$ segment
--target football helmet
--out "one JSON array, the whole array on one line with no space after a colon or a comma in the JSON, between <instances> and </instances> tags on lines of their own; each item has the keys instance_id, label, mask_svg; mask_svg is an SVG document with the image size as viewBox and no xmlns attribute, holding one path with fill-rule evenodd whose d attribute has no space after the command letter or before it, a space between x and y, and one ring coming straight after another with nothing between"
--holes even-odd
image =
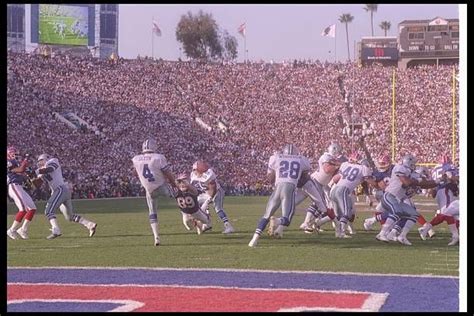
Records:
<instances>
[{"instance_id":1,"label":"football helmet","mask_svg":"<svg viewBox=\"0 0 474 316\"><path fill-rule=\"evenodd\" d=\"M370 164L368 160L369 159L364 158L360 160L359 163L360 164L370 168Z\"/></svg>"},{"instance_id":2,"label":"football helmet","mask_svg":"<svg viewBox=\"0 0 474 316\"><path fill-rule=\"evenodd\" d=\"M334 157L336 157L340 155L342 149L340 145L338 143L332 142L327 149L327 152L330 154Z\"/></svg>"},{"instance_id":3,"label":"football helmet","mask_svg":"<svg viewBox=\"0 0 474 316\"><path fill-rule=\"evenodd\" d=\"M382 172L386 171L389 167L391 162L390 157L387 155L383 155L379 157L377 161L377 168Z\"/></svg>"},{"instance_id":4,"label":"football helmet","mask_svg":"<svg viewBox=\"0 0 474 316\"><path fill-rule=\"evenodd\" d=\"M408 168L413 171L415 170L417 160L416 159L413 155L409 154L406 154L402 159L402 165Z\"/></svg>"},{"instance_id":5,"label":"football helmet","mask_svg":"<svg viewBox=\"0 0 474 316\"><path fill-rule=\"evenodd\" d=\"M299 153L299 151L297 147L292 144L286 144L283 148L282 153L285 155L298 155Z\"/></svg>"},{"instance_id":6,"label":"football helmet","mask_svg":"<svg viewBox=\"0 0 474 316\"><path fill-rule=\"evenodd\" d=\"M430 173L427 167L423 166L418 166L417 168L416 166L415 172L422 176L422 178L427 179L431 178L430 177Z\"/></svg>"},{"instance_id":7,"label":"football helmet","mask_svg":"<svg viewBox=\"0 0 474 316\"><path fill-rule=\"evenodd\" d=\"M51 157L47 154L41 154L38 158L37 160L38 164L38 165L40 168L46 164L46 163L50 158Z\"/></svg>"},{"instance_id":8,"label":"football helmet","mask_svg":"<svg viewBox=\"0 0 474 316\"><path fill-rule=\"evenodd\" d=\"M352 163L357 163L361 160L361 156L359 152L355 151L351 153L348 158L348 161Z\"/></svg>"},{"instance_id":9,"label":"football helmet","mask_svg":"<svg viewBox=\"0 0 474 316\"><path fill-rule=\"evenodd\" d=\"M150 153L157 152L157 147L158 147L156 142L154 139L150 139L150 138L144 141L142 145L142 152L145 153Z\"/></svg>"},{"instance_id":10,"label":"football helmet","mask_svg":"<svg viewBox=\"0 0 474 316\"><path fill-rule=\"evenodd\" d=\"M47 160L51 159L50 158L48 154L42 154L38 157L37 161L39 162L43 160L47 161Z\"/></svg>"}]
</instances>

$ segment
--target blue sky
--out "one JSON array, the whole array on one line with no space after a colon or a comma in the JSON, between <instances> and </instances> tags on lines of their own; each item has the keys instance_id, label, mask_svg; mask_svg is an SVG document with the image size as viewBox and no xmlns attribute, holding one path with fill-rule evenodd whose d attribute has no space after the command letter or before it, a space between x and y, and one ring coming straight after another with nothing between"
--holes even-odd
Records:
<instances>
[{"instance_id":1,"label":"blue sky","mask_svg":"<svg viewBox=\"0 0 474 316\"><path fill-rule=\"evenodd\" d=\"M176 39L175 30L181 16L189 11L196 14L200 9L212 14L221 29L226 30L238 39L238 60L242 60L244 51L244 39L237 31L238 26L245 21L247 27L246 44L249 59L281 62L282 60L307 59L334 60L335 43L337 60L343 61L347 59L345 26L338 21L338 17L345 12L354 15L354 20L349 26L349 34L351 58L354 57L354 41L371 34L370 15L363 8L365 4L303 4L295 5L281 4L265 5L243 4L192 4L166 5L136 4L121 4L119 8L119 55L125 58L134 58L138 55L151 55L152 49L151 30L153 17L156 20L162 32L162 37L154 37L154 56L169 60L175 60L181 55L184 59L184 53L179 52L181 45ZM376 37L384 35L379 25L382 20L390 21L392 26L387 36L397 36L397 24L406 19L431 19L437 16L445 18L459 18L458 4L379 4L378 10L374 15L374 30ZM321 36L322 29L332 24L336 24L336 44L334 39Z\"/></svg>"}]
</instances>

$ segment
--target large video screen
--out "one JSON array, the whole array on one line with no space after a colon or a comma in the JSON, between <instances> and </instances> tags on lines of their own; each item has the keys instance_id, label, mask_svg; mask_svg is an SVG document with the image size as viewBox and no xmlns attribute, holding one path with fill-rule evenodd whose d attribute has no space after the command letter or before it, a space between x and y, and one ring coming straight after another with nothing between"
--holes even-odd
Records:
<instances>
[{"instance_id":1,"label":"large video screen","mask_svg":"<svg viewBox=\"0 0 474 316\"><path fill-rule=\"evenodd\" d=\"M87 7L81 6L65 5L39 4L39 43L50 44L77 45L88 45L88 35L89 11Z\"/></svg>"}]
</instances>

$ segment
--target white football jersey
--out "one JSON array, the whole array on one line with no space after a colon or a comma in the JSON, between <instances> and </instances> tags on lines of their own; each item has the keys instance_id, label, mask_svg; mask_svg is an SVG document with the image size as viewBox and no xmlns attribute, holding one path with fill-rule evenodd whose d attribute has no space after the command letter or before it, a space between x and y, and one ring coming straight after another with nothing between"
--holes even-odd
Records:
<instances>
[{"instance_id":1,"label":"white football jersey","mask_svg":"<svg viewBox=\"0 0 474 316\"><path fill-rule=\"evenodd\" d=\"M364 165L347 162L343 162L340 167L339 174L340 172L342 176L335 186L344 186L348 188L351 192L366 178L372 175L372 170Z\"/></svg>"},{"instance_id":2,"label":"white football jersey","mask_svg":"<svg viewBox=\"0 0 474 316\"><path fill-rule=\"evenodd\" d=\"M311 174L311 177L316 180L322 185L328 185L328 184L331 180L334 174L329 174L325 172L323 168L323 164L328 162L334 159L334 157L330 154L325 152L319 159L318 162L319 167L317 171L316 171Z\"/></svg>"},{"instance_id":3,"label":"white football jersey","mask_svg":"<svg viewBox=\"0 0 474 316\"><path fill-rule=\"evenodd\" d=\"M292 183L297 185L303 171L310 170L310 162L306 157L298 155L293 155L275 154L270 157L268 165L268 174L273 170L275 171L275 186L279 183Z\"/></svg>"},{"instance_id":4,"label":"white football jersey","mask_svg":"<svg viewBox=\"0 0 474 316\"><path fill-rule=\"evenodd\" d=\"M54 169L52 172L44 174L40 174L39 177L47 182L51 190L52 191L53 191L60 186L65 184L64 181L61 167L57 158L50 158L46 163L44 167L49 168L47 167L51 167Z\"/></svg>"},{"instance_id":5,"label":"white football jersey","mask_svg":"<svg viewBox=\"0 0 474 316\"><path fill-rule=\"evenodd\" d=\"M401 180L398 177L403 176L410 178L413 172L407 167L400 164L396 164L393 169L389 182L384 192L388 192L392 194L396 197L401 200L406 198L410 196L413 189L409 189L407 195L407 189L403 188Z\"/></svg>"},{"instance_id":6,"label":"white football jersey","mask_svg":"<svg viewBox=\"0 0 474 316\"><path fill-rule=\"evenodd\" d=\"M169 167L168 163L166 159L163 155L156 153L145 153L134 156L132 160L142 185L149 194L164 184L166 181L163 171L167 170Z\"/></svg>"},{"instance_id":7,"label":"white football jersey","mask_svg":"<svg viewBox=\"0 0 474 316\"><path fill-rule=\"evenodd\" d=\"M199 176L198 175L195 171L191 172L190 179L192 184L198 183L199 187L203 190L207 190L208 186L211 181L215 180L216 184L216 190L220 188L220 186L217 180L217 177L214 171L210 168L205 172L203 173Z\"/></svg>"}]
</instances>

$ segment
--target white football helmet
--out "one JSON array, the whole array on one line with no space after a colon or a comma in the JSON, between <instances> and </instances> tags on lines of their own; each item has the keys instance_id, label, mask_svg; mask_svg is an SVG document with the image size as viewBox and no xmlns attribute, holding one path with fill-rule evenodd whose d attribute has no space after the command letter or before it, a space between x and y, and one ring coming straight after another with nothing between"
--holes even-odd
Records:
<instances>
[{"instance_id":1,"label":"white football helmet","mask_svg":"<svg viewBox=\"0 0 474 316\"><path fill-rule=\"evenodd\" d=\"M157 152L157 144L155 140L153 139L148 139L144 141L142 145L142 152L144 153Z\"/></svg>"},{"instance_id":2,"label":"white football helmet","mask_svg":"<svg viewBox=\"0 0 474 316\"><path fill-rule=\"evenodd\" d=\"M430 173L427 167L423 166L418 166L415 171L416 173L420 174L423 178L428 179L430 178Z\"/></svg>"},{"instance_id":3,"label":"white football helmet","mask_svg":"<svg viewBox=\"0 0 474 316\"><path fill-rule=\"evenodd\" d=\"M285 155L298 155L299 153L299 151L297 147L292 144L288 144L284 146L282 153Z\"/></svg>"},{"instance_id":4,"label":"white football helmet","mask_svg":"<svg viewBox=\"0 0 474 316\"><path fill-rule=\"evenodd\" d=\"M415 170L416 166L416 162L417 162L416 158L412 155L410 154L406 154L402 159L402 165L408 168L413 171Z\"/></svg>"},{"instance_id":5,"label":"white football helmet","mask_svg":"<svg viewBox=\"0 0 474 316\"><path fill-rule=\"evenodd\" d=\"M47 154L41 154L38 158L37 160L38 164L38 165L40 168L43 167L50 158L51 157Z\"/></svg>"},{"instance_id":6,"label":"white football helmet","mask_svg":"<svg viewBox=\"0 0 474 316\"><path fill-rule=\"evenodd\" d=\"M47 154L41 154L38 158L37 160L38 162L42 160L47 161L50 159L49 155Z\"/></svg>"},{"instance_id":7,"label":"white football helmet","mask_svg":"<svg viewBox=\"0 0 474 316\"><path fill-rule=\"evenodd\" d=\"M334 142L332 143L331 143L327 149L327 152L334 157L336 157L340 155L342 149L340 145Z\"/></svg>"}]
</instances>

